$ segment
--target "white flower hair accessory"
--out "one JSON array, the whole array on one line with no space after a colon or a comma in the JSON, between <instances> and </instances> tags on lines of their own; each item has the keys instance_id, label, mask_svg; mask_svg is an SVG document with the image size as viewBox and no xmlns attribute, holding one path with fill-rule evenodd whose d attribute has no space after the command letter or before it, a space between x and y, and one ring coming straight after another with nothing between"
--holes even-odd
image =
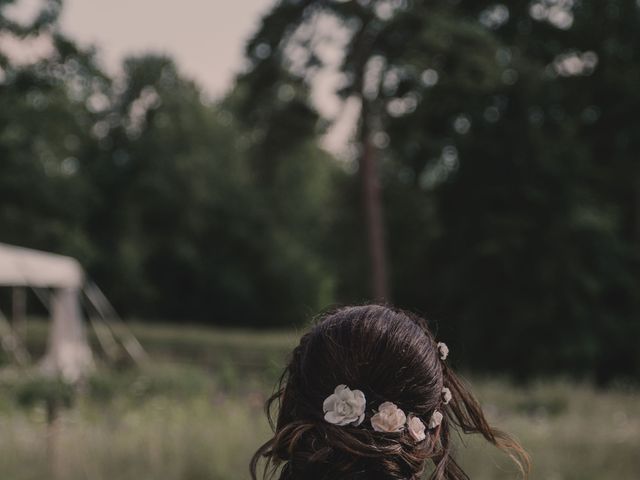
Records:
<instances>
[{"instance_id":1,"label":"white flower hair accessory","mask_svg":"<svg viewBox=\"0 0 640 480\"><path fill-rule=\"evenodd\" d=\"M411 415L407 421L407 425L408 431L412 438L418 442L423 441L426 437L425 430L426 428L423 422L419 418Z\"/></svg>"},{"instance_id":2,"label":"white flower hair accessory","mask_svg":"<svg viewBox=\"0 0 640 480\"><path fill-rule=\"evenodd\" d=\"M361 424L365 416L366 399L362 391L358 390L352 390L344 384L336 386L333 394L326 398L323 403L324 418L328 422L333 424L342 426L350 424L357 426Z\"/></svg>"},{"instance_id":3,"label":"white flower hair accessory","mask_svg":"<svg viewBox=\"0 0 640 480\"><path fill-rule=\"evenodd\" d=\"M449 403L452 398L452 395L450 389L446 387L443 387L442 392L443 404L446 405Z\"/></svg>"},{"instance_id":4,"label":"white flower hair accessory","mask_svg":"<svg viewBox=\"0 0 640 480\"><path fill-rule=\"evenodd\" d=\"M371 421L371 425L375 431L384 432L398 432L402 430L406 421L406 414L392 402L385 402L380 405L377 413L372 416Z\"/></svg>"},{"instance_id":5,"label":"white flower hair accessory","mask_svg":"<svg viewBox=\"0 0 640 480\"><path fill-rule=\"evenodd\" d=\"M428 426L429 430L435 428L441 424L443 417L442 413L437 410L435 410L432 415L429 422Z\"/></svg>"},{"instance_id":6,"label":"white flower hair accessory","mask_svg":"<svg viewBox=\"0 0 640 480\"><path fill-rule=\"evenodd\" d=\"M447 345L443 342L437 342L437 347L439 351L441 360L446 360L446 357L447 359L449 353L449 349Z\"/></svg>"},{"instance_id":7,"label":"white flower hair accessory","mask_svg":"<svg viewBox=\"0 0 640 480\"><path fill-rule=\"evenodd\" d=\"M350 425L359 426L363 421L365 417L366 400L363 392L359 390L351 390L348 386L341 384L336 387L333 393L326 398L323 403L324 419L329 423L341 426ZM380 404L376 413L371 417L370 422L373 429L379 432L401 432L406 428L410 436L417 442L423 441L426 437L426 427L421 419L411 414L407 417L404 411L395 404L387 401ZM443 415L435 409L429 421L428 428L432 429L441 424ZM446 398L445 392L446 386L442 391Z\"/></svg>"}]
</instances>

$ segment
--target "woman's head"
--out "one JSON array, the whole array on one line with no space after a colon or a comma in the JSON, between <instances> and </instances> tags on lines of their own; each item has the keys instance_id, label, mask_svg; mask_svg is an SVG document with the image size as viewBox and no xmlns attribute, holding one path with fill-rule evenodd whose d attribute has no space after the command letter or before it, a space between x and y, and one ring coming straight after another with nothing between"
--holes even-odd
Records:
<instances>
[{"instance_id":1,"label":"woman's head","mask_svg":"<svg viewBox=\"0 0 640 480\"><path fill-rule=\"evenodd\" d=\"M273 422L274 436L255 453L251 467L253 479L257 478L257 464L261 457L267 457L266 472L283 464L280 480L352 479L381 480L397 479L410 480L419 479L430 459L435 466L432 479L460 479L467 478L451 456L450 434L452 429L459 429L466 433L480 433L489 441L510 452L525 470L528 464L526 454L514 440L488 425L477 402L442 359L437 344L424 319L409 313L379 305L366 305L340 308L322 316L295 348L281 379L280 387L268 402L268 410L277 405L277 420ZM443 414L441 424L426 431L426 439L417 442L408 427L396 432L379 432L372 427L371 417L384 402L392 402L410 418L419 418L426 426L436 410ZM339 384L361 391L366 399L364 420L359 424L337 425L326 420L323 404ZM451 400L447 402L442 393L445 387L451 391Z\"/></svg>"}]
</instances>

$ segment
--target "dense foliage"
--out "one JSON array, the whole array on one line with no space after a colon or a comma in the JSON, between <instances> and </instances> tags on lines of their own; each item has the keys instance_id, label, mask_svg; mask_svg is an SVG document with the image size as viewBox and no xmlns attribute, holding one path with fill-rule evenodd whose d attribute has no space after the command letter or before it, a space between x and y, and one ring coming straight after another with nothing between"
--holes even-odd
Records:
<instances>
[{"instance_id":1,"label":"dense foliage","mask_svg":"<svg viewBox=\"0 0 640 480\"><path fill-rule=\"evenodd\" d=\"M0 241L77 256L123 314L176 320L259 325L289 324L331 302L332 277L318 255L318 247L325 235L331 180L337 169L309 135L302 130L267 180L257 170L269 164L260 148L260 133L239 126L227 106L208 102L200 88L180 74L171 58L152 54L124 60L123 77L114 80L100 70L91 51L82 51L60 33L56 21L57 3L46 6L46 20L20 26L0 16L1 33L29 46L34 39L51 44L51 51L33 63L26 64L3 54L0 89Z\"/></svg>"},{"instance_id":2,"label":"dense foliage","mask_svg":"<svg viewBox=\"0 0 640 480\"><path fill-rule=\"evenodd\" d=\"M507 3L442 0L281 1L267 14L247 47L249 68L224 101L208 103L197 85L183 76L170 58L154 55L126 59L123 78L112 79L97 66L93 53L77 48L57 27L58 2L51 2L31 25L17 24L2 12L11 2L0 2L0 34L24 42L43 37L50 39L51 51L36 62L20 63L0 48L0 241L76 255L125 315L249 325L292 325L332 302L360 302L370 297L359 177L351 159L336 160L317 145L326 123L314 110L309 94L319 74L334 64L338 97L347 102L357 97L367 109L380 168L392 302L424 313L439 323L440 336L456 346L456 359L479 369L509 371L525 376L542 372L595 373L599 379L640 372L640 355L634 343L640 334L640 165L636 159L640 146L640 7L636 1L519 0ZM341 52L336 66L327 44Z\"/></svg>"}]
</instances>

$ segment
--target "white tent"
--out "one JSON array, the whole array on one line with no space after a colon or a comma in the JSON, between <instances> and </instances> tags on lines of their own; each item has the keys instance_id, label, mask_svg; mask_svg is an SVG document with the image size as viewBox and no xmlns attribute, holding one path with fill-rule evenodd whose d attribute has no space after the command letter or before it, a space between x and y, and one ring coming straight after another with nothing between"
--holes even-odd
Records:
<instances>
[{"instance_id":1,"label":"white tent","mask_svg":"<svg viewBox=\"0 0 640 480\"><path fill-rule=\"evenodd\" d=\"M77 260L69 257L0 243L0 286L15 286L61 288L82 289L84 274L82 268Z\"/></svg>"},{"instance_id":2,"label":"white tent","mask_svg":"<svg viewBox=\"0 0 640 480\"><path fill-rule=\"evenodd\" d=\"M50 375L59 375L71 382L75 382L93 369L94 363L83 320L80 302L83 292L102 322L92 318L99 340L108 355L112 355L119 345L115 337L110 323L117 319L115 313L105 297L95 284L88 284L83 269L78 261L70 257L4 244L0 244L0 287L30 287L37 292L43 289L51 289L48 305L52 321L50 329L46 354L39 364L42 371ZM4 321L0 324L0 336L4 347L12 350L13 355L17 358L26 356L20 354L18 337L8 322ZM121 343L125 350L136 360L143 359L144 351L133 335L122 328L125 338ZM4 319L0 311L0 320Z\"/></svg>"}]
</instances>

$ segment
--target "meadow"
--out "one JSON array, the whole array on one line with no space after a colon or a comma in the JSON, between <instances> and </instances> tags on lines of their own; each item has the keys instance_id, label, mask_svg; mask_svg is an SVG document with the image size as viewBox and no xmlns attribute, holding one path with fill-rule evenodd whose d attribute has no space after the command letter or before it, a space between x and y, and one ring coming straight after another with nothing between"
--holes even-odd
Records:
<instances>
[{"instance_id":1,"label":"meadow","mask_svg":"<svg viewBox=\"0 0 640 480\"><path fill-rule=\"evenodd\" d=\"M61 415L54 434L58 475L66 480L138 480L146 478L157 480L229 480L248 479L248 460L255 449L270 436L263 410L263 402L271 391L288 352L295 343L299 332L227 330L135 323L131 328L149 352L152 361L142 368L100 369L89 381L87 387ZM640 393L636 387L620 384L604 390L585 382L559 378L534 381L524 385L515 385L503 378L466 375L479 397L492 423L518 437L533 457L532 479L551 480L640 479ZM5 369L0 377L0 471L6 480L38 480L51 478L49 471L47 413L42 402L26 400L35 386L25 372ZM517 479L517 471L506 457L473 437L466 437L458 444L460 460L473 480ZM36 352L43 350L46 326L37 323L30 328L29 347Z\"/></svg>"}]
</instances>

